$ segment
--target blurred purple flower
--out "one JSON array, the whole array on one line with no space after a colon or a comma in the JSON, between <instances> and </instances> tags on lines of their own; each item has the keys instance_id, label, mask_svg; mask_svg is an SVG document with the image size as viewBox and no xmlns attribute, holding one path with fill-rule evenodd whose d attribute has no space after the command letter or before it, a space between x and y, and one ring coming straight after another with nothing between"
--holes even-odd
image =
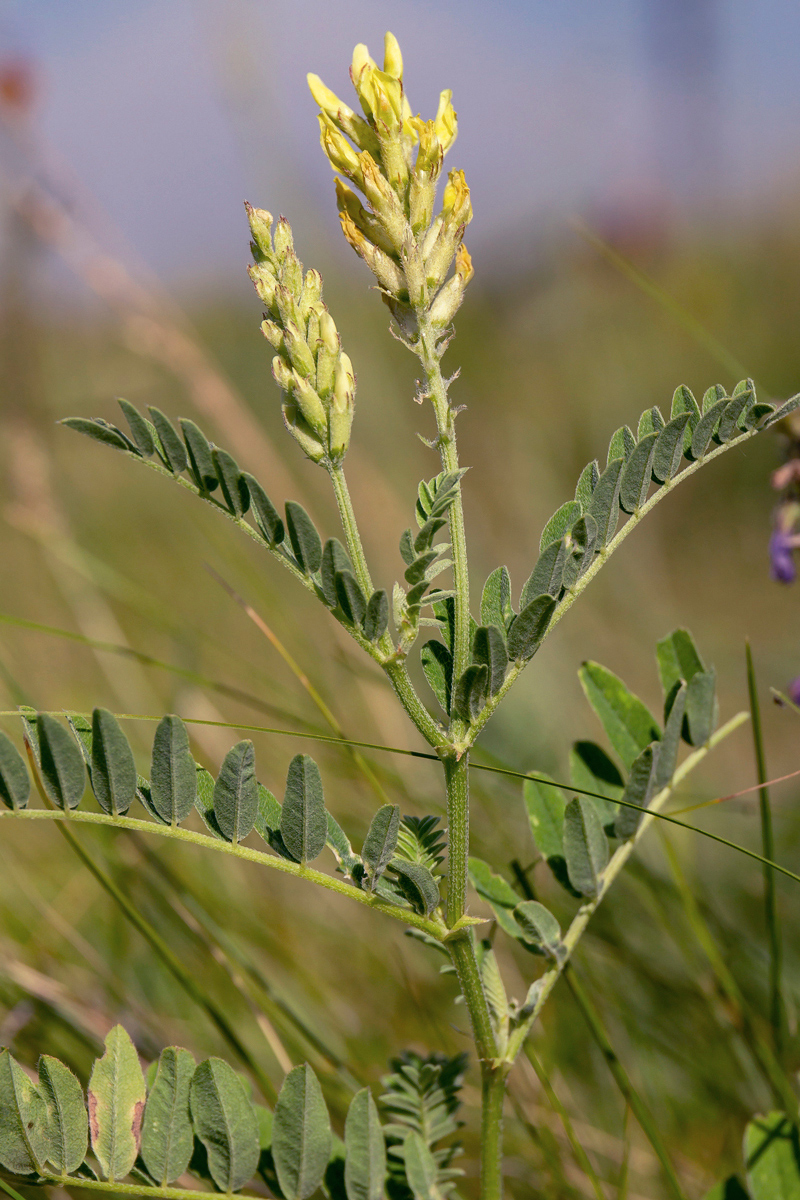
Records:
<instances>
[{"instance_id":1,"label":"blurred purple flower","mask_svg":"<svg viewBox=\"0 0 800 1200\"><path fill-rule=\"evenodd\" d=\"M789 533L777 527L771 535L769 546L771 569L771 578L776 581L789 584L795 581L797 573L793 553L796 539Z\"/></svg>"},{"instance_id":2,"label":"blurred purple flower","mask_svg":"<svg viewBox=\"0 0 800 1200\"><path fill-rule=\"evenodd\" d=\"M800 706L800 677L796 677L789 685L787 690L787 694L794 704Z\"/></svg>"}]
</instances>

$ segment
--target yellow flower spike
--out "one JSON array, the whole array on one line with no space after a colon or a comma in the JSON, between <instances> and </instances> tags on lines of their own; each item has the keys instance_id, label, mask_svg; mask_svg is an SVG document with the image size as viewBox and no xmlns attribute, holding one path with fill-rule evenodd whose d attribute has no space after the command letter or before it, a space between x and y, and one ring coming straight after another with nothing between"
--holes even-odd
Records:
<instances>
[{"instance_id":1,"label":"yellow flower spike","mask_svg":"<svg viewBox=\"0 0 800 1200\"><path fill-rule=\"evenodd\" d=\"M384 40L384 72L392 76L400 82L403 76L403 59L399 44L396 37L391 32L387 31Z\"/></svg>"},{"instance_id":2,"label":"yellow flower spike","mask_svg":"<svg viewBox=\"0 0 800 1200\"><path fill-rule=\"evenodd\" d=\"M452 89L446 89L441 92L435 123L436 132L444 154L451 148L457 137L457 114L452 104Z\"/></svg>"},{"instance_id":3,"label":"yellow flower spike","mask_svg":"<svg viewBox=\"0 0 800 1200\"><path fill-rule=\"evenodd\" d=\"M419 142L416 160L411 176L409 192L409 219L413 233L418 234L428 229L432 218L436 191L436 182L439 176L443 159L443 153L435 129L434 121L424 121L419 117L415 117L411 123Z\"/></svg>"},{"instance_id":4,"label":"yellow flower spike","mask_svg":"<svg viewBox=\"0 0 800 1200\"><path fill-rule=\"evenodd\" d=\"M342 173L355 182L360 188L363 184L359 156L352 148L346 139L325 113L319 113L321 145L333 169Z\"/></svg>"}]
</instances>

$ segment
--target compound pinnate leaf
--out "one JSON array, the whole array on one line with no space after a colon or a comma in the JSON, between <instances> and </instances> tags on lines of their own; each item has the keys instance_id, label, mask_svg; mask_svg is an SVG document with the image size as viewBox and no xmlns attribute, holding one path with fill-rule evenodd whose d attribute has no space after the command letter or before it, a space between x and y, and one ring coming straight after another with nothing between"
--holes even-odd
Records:
<instances>
[{"instance_id":1,"label":"compound pinnate leaf","mask_svg":"<svg viewBox=\"0 0 800 1200\"><path fill-rule=\"evenodd\" d=\"M132 438L137 448L143 457L150 458L155 452L155 443L152 435L150 423L141 415L134 405L122 398L118 398L117 402L122 410L131 432Z\"/></svg>"},{"instance_id":2,"label":"compound pinnate leaf","mask_svg":"<svg viewBox=\"0 0 800 1200\"><path fill-rule=\"evenodd\" d=\"M255 750L251 740L243 740L230 749L224 759L214 787L213 800L214 813L219 828L225 838L235 844L247 837L254 825L258 809L258 787L255 774Z\"/></svg>"},{"instance_id":3,"label":"compound pinnate leaf","mask_svg":"<svg viewBox=\"0 0 800 1200\"><path fill-rule=\"evenodd\" d=\"M597 895L601 884L602 873L607 865L609 856L608 842L599 817L594 807L588 799L576 796L566 807L564 821L564 852L570 884L582 895L592 897Z\"/></svg>"},{"instance_id":4,"label":"compound pinnate leaf","mask_svg":"<svg viewBox=\"0 0 800 1200\"><path fill-rule=\"evenodd\" d=\"M622 456L611 460L602 474L593 493L587 512L597 523L597 547L600 551L605 548L615 531L619 517L619 497L622 471L625 465L625 460Z\"/></svg>"},{"instance_id":5,"label":"compound pinnate leaf","mask_svg":"<svg viewBox=\"0 0 800 1200\"><path fill-rule=\"evenodd\" d=\"M503 684L508 664L508 654L504 634L497 625L492 624L487 626L481 626L476 629L473 640L473 657L477 663L486 665L488 672L488 687L490 696L495 696Z\"/></svg>"},{"instance_id":6,"label":"compound pinnate leaf","mask_svg":"<svg viewBox=\"0 0 800 1200\"><path fill-rule=\"evenodd\" d=\"M293 553L301 569L308 575L315 573L321 567L322 553L322 543L316 528L306 510L297 502L287 501L285 505L286 526Z\"/></svg>"},{"instance_id":7,"label":"compound pinnate leaf","mask_svg":"<svg viewBox=\"0 0 800 1200\"><path fill-rule=\"evenodd\" d=\"M243 473L243 478L247 486L250 497L252 509L257 523L267 542L274 547L284 542L285 533L284 524L277 511L263 488L251 474Z\"/></svg>"},{"instance_id":8,"label":"compound pinnate leaf","mask_svg":"<svg viewBox=\"0 0 800 1200\"><path fill-rule=\"evenodd\" d=\"M209 1058L198 1065L193 1074L190 1086L190 1109L195 1132L205 1148L208 1160L208 1170L218 1189L227 1193L238 1190L252 1178L258 1166L260 1151L259 1125L255 1111L242 1082L231 1066L219 1058Z\"/></svg>"},{"instance_id":9,"label":"compound pinnate leaf","mask_svg":"<svg viewBox=\"0 0 800 1200\"><path fill-rule=\"evenodd\" d=\"M132 749L115 716L108 710L95 708L92 716L91 785L95 796L104 812L117 816L127 812L136 795L137 775Z\"/></svg>"},{"instance_id":10,"label":"compound pinnate leaf","mask_svg":"<svg viewBox=\"0 0 800 1200\"><path fill-rule=\"evenodd\" d=\"M397 847L400 818L400 809L398 805L387 804L381 807L373 818L362 848L362 858L369 871L369 887L372 891L391 860Z\"/></svg>"},{"instance_id":11,"label":"compound pinnate leaf","mask_svg":"<svg viewBox=\"0 0 800 1200\"><path fill-rule=\"evenodd\" d=\"M86 772L82 753L66 729L53 717L46 713L39 713L36 720L39 745L41 780L46 794L55 805L63 810L77 808L86 787Z\"/></svg>"},{"instance_id":12,"label":"compound pinnate leaf","mask_svg":"<svg viewBox=\"0 0 800 1200\"><path fill-rule=\"evenodd\" d=\"M581 515L581 506L578 501L572 500L562 505L547 523L541 535L539 549L541 554L552 542L558 542L567 531Z\"/></svg>"},{"instance_id":13,"label":"compound pinnate leaf","mask_svg":"<svg viewBox=\"0 0 800 1200\"><path fill-rule=\"evenodd\" d=\"M60 1061L50 1056L42 1056L39 1061L39 1091L44 1102L46 1111L46 1156L58 1175L69 1175L76 1171L85 1159L88 1142L88 1120L82 1088L76 1076Z\"/></svg>"},{"instance_id":14,"label":"compound pinnate leaf","mask_svg":"<svg viewBox=\"0 0 800 1200\"><path fill-rule=\"evenodd\" d=\"M250 506L250 497L247 483L240 467L233 457L227 452L215 447L211 454L221 493L228 510L236 517L242 517L248 510Z\"/></svg>"},{"instance_id":15,"label":"compound pinnate leaf","mask_svg":"<svg viewBox=\"0 0 800 1200\"><path fill-rule=\"evenodd\" d=\"M186 450L182 441L177 431L165 414L153 406L148 406L152 421L159 439L166 465L171 472L177 475L186 470L188 464Z\"/></svg>"},{"instance_id":16,"label":"compound pinnate leaf","mask_svg":"<svg viewBox=\"0 0 800 1200\"><path fill-rule=\"evenodd\" d=\"M691 414L685 411L680 413L668 422L657 438L652 468L652 476L657 483L663 484L671 480L677 471L684 454L684 445L687 433L691 431Z\"/></svg>"},{"instance_id":17,"label":"compound pinnate leaf","mask_svg":"<svg viewBox=\"0 0 800 1200\"><path fill-rule=\"evenodd\" d=\"M203 492L212 492L218 487L219 483L212 454L212 447L202 431L194 422L188 419L180 419L179 423L181 427L188 454L188 465L197 487Z\"/></svg>"},{"instance_id":18,"label":"compound pinnate leaf","mask_svg":"<svg viewBox=\"0 0 800 1200\"><path fill-rule=\"evenodd\" d=\"M31 783L25 763L19 752L6 734L0 731L0 800L10 809L25 809L30 795Z\"/></svg>"},{"instance_id":19,"label":"compound pinnate leaf","mask_svg":"<svg viewBox=\"0 0 800 1200\"><path fill-rule=\"evenodd\" d=\"M398 885L415 910L429 917L440 901L440 895L437 883L431 871L423 865L396 858L390 864L391 869L398 877Z\"/></svg>"},{"instance_id":20,"label":"compound pinnate leaf","mask_svg":"<svg viewBox=\"0 0 800 1200\"><path fill-rule=\"evenodd\" d=\"M190 1087L195 1068L195 1059L189 1051L175 1046L165 1048L160 1055L145 1106L141 1136L141 1155L148 1172L155 1181L163 1186L177 1180L187 1169L192 1156L194 1138L189 1103Z\"/></svg>"},{"instance_id":21,"label":"compound pinnate leaf","mask_svg":"<svg viewBox=\"0 0 800 1200\"><path fill-rule=\"evenodd\" d=\"M797 1128L784 1113L774 1112L764 1116L759 1116L747 1126L744 1141L747 1183L753 1200L800 1200L800 1135Z\"/></svg>"},{"instance_id":22,"label":"compound pinnate leaf","mask_svg":"<svg viewBox=\"0 0 800 1200\"><path fill-rule=\"evenodd\" d=\"M88 1107L92 1148L104 1175L111 1182L122 1180L129 1174L139 1152L142 1120L146 1094L145 1082L137 1054L129 1036L122 1026L116 1025L105 1038L105 1053L94 1064L88 1088Z\"/></svg>"},{"instance_id":23,"label":"compound pinnate leaf","mask_svg":"<svg viewBox=\"0 0 800 1200\"><path fill-rule=\"evenodd\" d=\"M631 454L623 472L620 487L619 503L624 511L632 514L637 512L645 502L652 479L652 469L658 437L658 433L654 432L642 438Z\"/></svg>"},{"instance_id":24,"label":"compound pinnate leaf","mask_svg":"<svg viewBox=\"0 0 800 1200\"><path fill-rule=\"evenodd\" d=\"M309 755L296 755L292 760L288 769L286 788L281 816L280 832L286 848L295 859L303 864L316 858L324 850L327 834L327 823L322 782L318 767Z\"/></svg>"},{"instance_id":25,"label":"compound pinnate leaf","mask_svg":"<svg viewBox=\"0 0 800 1200\"><path fill-rule=\"evenodd\" d=\"M187 817L195 803L197 792L197 769L189 747L188 733L183 722L178 716L169 714L161 719L156 729L152 752L150 797L153 808L164 823L176 826Z\"/></svg>"},{"instance_id":26,"label":"compound pinnate leaf","mask_svg":"<svg viewBox=\"0 0 800 1200\"><path fill-rule=\"evenodd\" d=\"M280 1188L285 1200L307 1200L317 1189L322 1181L330 1155L332 1139L329 1116L318 1080L310 1066L304 1064L292 1069L284 1080L275 1109L272 1130L272 1154Z\"/></svg>"},{"instance_id":27,"label":"compound pinnate leaf","mask_svg":"<svg viewBox=\"0 0 800 1200\"><path fill-rule=\"evenodd\" d=\"M5 1048L0 1054L0 1164L14 1175L28 1175L38 1172L45 1159L47 1151L46 1120L46 1108L44 1100L25 1072Z\"/></svg>"},{"instance_id":28,"label":"compound pinnate leaf","mask_svg":"<svg viewBox=\"0 0 800 1200\"><path fill-rule=\"evenodd\" d=\"M411 1131L406 1137L403 1143L403 1154L406 1178L415 1200L437 1200L441 1194L436 1187L438 1172L436 1161L422 1136L417 1131Z\"/></svg>"},{"instance_id":29,"label":"compound pinnate leaf","mask_svg":"<svg viewBox=\"0 0 800 1200\"><path fill-rule=\"evenodd\" d=\"M365 637L372 642L378 641L388 628L389 614L389 604L387 592L382 588L373 592L368 601L362 624L362 629Z\"/></svg>"},{"instance_id":30,"label":"compound pinnate leaf","mask_svg":"<svg viewBox=\"0 0 800 1200\"><path fill-rule=\"evenodd\" d=\"M377 1106L368 1088L364 1088L353 1097L347 1113L344 1136L346 1152L344 1179L347 1200L382 1200L387 1169L385 1141L379 1118Z\"/></svg>"},{"instance_id":31,"label":"compound pinnate leaf","mask_svg":"<svg viewBox=\"0 0 800 1200\"><path fill-rule=\"evenodd\" d=\"M660 738L660 731L654 719L642 701L631 692L617 676L599 664L589 661L582 665L579 675L586 696L604 728L612 745L628 768L642 750L651 742Z\"/></svg>"},{"instance_id":32,"label":"compound pinnate leaf","mask_svg":"<svg viewBox=\"0 0 800 1200\"><path fill-rule=\"evenodd\" d=\"M516 907L513 915L524 933L529 946L537 952L549 958L558 958L561 947L561 930L557 919L545 906L536 901L526 901Z\"/></svg>"},{"instance_id":33,"label":"compound pinnate leaf","mask_svg":"<svg viewBox=\"0 0 800 1200\"><path fill-rule=\"evenodd\" d=\"M509 936L521 940L522 932L512 915L522 899L507 882L503 877L495 873L488 864L475 857L469 857L469 876L471 884L479 896L491 907L498 924Z\"/></svg>"},{"instance_id":34,"label":"compound pinnate leaf","mask_svg":"<svg viewBox=\"0 0 800 1200\"><path fill-rule=\"evenodd\" d=\"M538 850L545 859L563 856L563 836L564 814L567 802L561 789L554 783L548 781L546 776L541 776L535 779L526 779L523 784L523 797L534 841Z\"/></svg>"},{"instance_id":35,"label":"compound pinnate leaf","mask_svg":"<svg viewBox=\"0 0 800 1200\"><path fill-rule=\"evenodd\" d=\"M665 696L671 692L677 681L683 680L689 683L695 674L704 670L704 666L690 633L684 629L677 629L656 644L656 653L660 679Z\"/></svg>"},{"instance_id":36,"label":"compound pinnate leaf","mask_svg":"<svg viewBox=\"0 0 800 1200\"><path fill-rule=\"evenodd\" d=\"M507 567L502 566L495 569L487 579L482 592L480 611L482 623L487 626L494 624L502 630L506 630L514 614L511 603L511 587L509 573Z\"/></svg>"},{"instance_id":37,"label":"compound pinnate leaf","mask_svg":"<svg viewBox=\"0 0 800 1200\"><path fill-rule=\"evenodd\" d=\"M508 636L508 658L518 663L529 660L539 647L545 635L556 606L555 598L550 595L539 595L522 609L511 625Z\"/></svg>"},{"instance_id":38,"label":"compound pinnate leaf","mask_svg":"<svg viewBox=\"0 0 800 1200\"><path fill-rule=\"evenodd\" d=\"M646 808L655 790L655 770L659 754L659 743L653 743L639 754L631 766L629 776L621 798L625 803L620 806L615 822L615 835L622 840L626 840L634 835L641 821L642 813L627 805L635 805L641 809Z\"/></svg>"}]
</instances>

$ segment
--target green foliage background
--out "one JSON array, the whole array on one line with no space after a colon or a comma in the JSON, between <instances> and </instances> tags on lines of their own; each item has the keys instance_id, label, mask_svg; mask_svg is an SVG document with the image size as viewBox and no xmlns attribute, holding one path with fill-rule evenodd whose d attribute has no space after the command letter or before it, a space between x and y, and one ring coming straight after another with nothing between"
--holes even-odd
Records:
<instances>
[{"instance_id":1,"label":"green foliage background","mask_svg":"<svg viewBox=\"0 0 800 1200\"><path fill-rule=\"evenodd\" d=\"M349 737L421 750L379 672L363 662L341 630L259 550L178 490L53 423L67 414L115 416L114 394L196 420L282 501L267 454L327 537L339 531L322 474L301 458L284 432L256 307L203 296L190 307L198 338L264 432L264 450L250 441L251 458L191 402L185 373L160 366L108 315L34 315L8 291L3 335L1 613L117 643L254 695L259 708L155 667L12 624L0 625L3 704L194 717L329 732L312 700L271 644L203 566L207 563L253 605L327 702ZM517 592L536 558L542 523L571 493L583 463L604 453L611 431L654 403L667 410L674 386L685 381L695 392L753 374L762 400L794 393L800 377L796 316L800 274L800 227L775 212L745 227L633 237L621 248L742 364L737 372L577 234L543 254L531 272L511 276L480 262L445 365L463 369L452 395L467 408L458 423L475 594L491 569L505 561ZM436 956L385 920L246 864L85 828L78 836L216 1001L276 1086L290 1064L308 1059L319 1073L338 1131L356 1083L374 1083L403 1046L460 1052L467 1022ZM485 759L566 779L569 744L600 733L581 693L576 670L585 657L604 662L657 710L656 640L678 624L691 628L706 661L717 665L722 719L747 705L742 634L751 638L760 681L771 776L797 769L797 718L770 705L768 691L800 673L797 592L769 582L766 552L779 439L755 438L676 492L628 542L547 644L485 736ZM752 1112L769 1106L681 906L657 835L602 906L581 949L577 967L606 1021L614 1046L653 1109L692 1197L739 1163L741 1131ZM0 845L0 1040L29 1065L43 1052L65 1059L84 1080L108 1028L122 1020L148 1060L173 1041L202 1056L229 1049L53 829L8 824ZM359 374L359 397L347 472L378 587L400 576L397 541L409 518L417 480L435 473L434 457L415 435L432 433L431 415L413 403L414 376L361 272L326 268L326 295ZM656 1161L624 1107L566 989L559 988L544 1015L535 1048L603 1178L617 1179L631 1138L631 1196L661 1196ZM766 1014L767 970L759 867L691 835L669 831L697 899L741 987L759 1014ZM508 1147L509 1192L522 1198L538 1183L555 1198L587 1194L588 1187L533 1071L523 1062L512 1076ZM324 774L327 805L355 840L365 833L378 801L348 752L280 736L193 726L195 757L215 770L232 742L253 735L260 779L276 790L294 753L313 752ZM474 773L473 852L495 863L534 858L517 783ZM405 813L441 812L434 766L409 758L371 752L368 760ZM755 778L749 734L743 730L687 787L686 804L749 787ZM758 848L757 809L753 793L690 819ZM796 1024L798 904L791 881L778 880L790 1022ZM797 783L774 789L779 860L798 869ZM125 728L146 763L154 727L129 722ZM558 912L564 900L542 873L542 898ZM297 1021L318 1030L325 1050L298 1034ZM520 959L516 995L523 997L531 961ZM497 946L511 981L516 949ZM474 1076L468 1077L466 1108L478 1105ZM20 744L17 722L2 723ZM235 437L248 441L243 414Z\"/></svg>"}]
</instances>

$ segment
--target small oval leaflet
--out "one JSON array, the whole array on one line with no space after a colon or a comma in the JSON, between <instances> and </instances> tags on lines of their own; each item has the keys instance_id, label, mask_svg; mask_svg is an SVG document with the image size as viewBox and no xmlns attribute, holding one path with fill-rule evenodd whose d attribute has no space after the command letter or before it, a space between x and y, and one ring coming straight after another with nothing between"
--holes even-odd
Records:
<instances>
[{"instance_id":1,"label":"small oval leaflet","mask_svg":"<svg viewBox=\"0 0 800 1200\"><path fill-rule=\"evenodd\" d=\"M436 1162L429 1148L419 1133L414 1130L407 1135L403 1144L403 1155L407 1180L414 1196L414 1200L436 1200L435 1188L438 1172Z\"/></svg>"},{"instance_id":2,"label":"small oval leaflet","mask_svg":"<svg viewBox=\"0 0 800 1200\"><path fill-rule=\"evenodd\" d=\"M470 882L481 899L485 901L492 909L498 924L508 935L518 940L522 939L522 932L513 916L514 909L523 901L503 877L495 873L488 864L472 855L469 859L469 874Z\"/></svg>"},{"instance_id":3,"label":"small oval leaflet","mask_svg":"<svg viewBox=\"0 0 800 1200\"><path fill-rule=\"evenodd\" d=\"M658 435L656 443L652 467L652 477L656 483L663 484L672 479L679 467L684 454L684 442L690 423L691 417L689 412L682 412L673 418Z\"/></svg>"},{"instance_id":4,"label":"small oval leaflet","mask_svg":"<svg viewBox=\"0 0 800 1200\"><path fill-rule=\"evenodd\" d=\"M279 1185L286 1200L305 1200L313 1194L322 1182L330 1155L332 1139L329 1116L317 1077L307 1063L292 1069L284 1080L275 1109L272 1130L272 1152Z\"/></svg>"},{"instance_id":5,"label":"small oval leaflet","mask_svg":"<svg viewBox=\"0 0 800 1200\"><path fill-rule=\"evenodd\" d=\"M122 398L118 398L118 403L128 423L134 443L144 458L152 457L155 452L155 445L150 426L147 421L130 402Z\"/></svg>"},{"instance_id":6,"label":"small oval leaflet","mask_svg":"<svg viewBox=\"0 0 800 1200\"><path fill-rule=\"evenodd\" d=\"M504 635L499 626L493 625L481 626L475 632L473 640L473 656L478 663L484 663L488 668L489 694L493 696L499 691L505 678L508 662L508 655Z\"/></svg>"},{"instance_id":7,"label":"small oval leaflet","mask_svg":"<svg viewBox=\"0 0 800 1200\"><path fill-rule=\"evenodd\" d=\"M166 1047L159 1058L154 1079L147 1098L142 1125L141 1154L148 1172L154 1180L164 1186L176 1181L187 1169L192 1156L194 1139L189 1103L191 1081L195 1070L195 1060L189 1051L176 1047Z\"/></svg>"},{"instance_id":8,"label":"small oval leaflet","mask_svg":"<svg viewBox=\"0 0 800 1200\"><path fill-rule=\"evenodd\" d=\"M145 1083L137 1054L129 1036L121 1025L116 1025L105 1038L105 1053L94 1064L88 1088L88 1106L92 1148L106 1178L112 1182L122 1180L131 1171L139 1151L141 1125L146 1093Z\"/></svg>"},{"instance_id":9,"label":"small oval leaflet","mask_svg":"<svg viewBox=\"0 0 800 1200\"><path fill-rule=\"evenodd\" d=\"M196 484L201 492L211 492L218 487L218 480L212 456L212 447L202 431L194 422L182 417L179 421L188 453L189 468Z\"/></svg>"},{"instance_id":10,"label":"small oval leaflet","mask_svg":"<svg viewBox=\"0 0 800 1200\"><path fill-rule=\"evenodd\" d=\"M452 676L453 666L452 654L443 643L435 639L431 639L423 645L420 654L421 665L427 681L444 711L449 715L451 708Z\"/></svg>"},{"instance_id":11,"label":"small oval leaflet","mask_svg":"<svg viewBox=\"0 0 800 1200\"><path fill-rule=\"evenodd\" d=\"M212 455L214 467L224 501L230 512L235 516L241 518L248 510L250 506L250 497L247 483L237 462L229 453L215 446Z\"/></svg>"},{"instance_id":12,"label":"small oval leaflet","mask_svg":"<svg viewBox=\"0 0 800 1200\"><path fill-rule=\"evenodd\" d=\"M514 614L511 603L511 587L509 573L507 567L502 566L495 569L487 579L482 592L480 609L482 623L487 626L494 624L505 632Z\"/></svg>"},{"instance_id":13,"label":"small oval leaflet","mask_svg":"<svg viewBox=\"0 0 800 1200\"><path fill-rule=\"evenodd\" d=\"M94 794L104 812L114 816L125 815L136 796L137 774L132 749L115 716L109 710L94 708L92 719L91 786Z\"/></svg>"},{"instance_id":14,"label":"small oval leaflet","mask_svg":"<svg viewBox=\"0 0 800 1200\"><path fill-rule=\"evenodd\" d=\"M437 884L431 872L423 865L396 858L390 864L391 869L398 877L398 883L407 899L417 911L429 916L440 902L440 896Z\"/></svg>"},{"instance_id":15,"label":"small oval leaflet","mask_svg":"<svg viewBox=\"0 0 800 1200\"><path fill-rule=\"evenodd\" d=\"M255 750L251 740L243 740L232 747L225 756L213 791L213 809L219 829L225 838L235 844L247 837L255 823L259 803L258 788L255 772Z\"/></svg>"},{"instance_id":16,"label":"small oval leaflet","mask_svg":"<svg viewBox=\"0 0 800 1200\"><path fill-rule=\"evenodd\" d=\"M559 952L562 948L560 926L554 915L541 903L530 900L518 905L514 911L514 917L523 930L531 947L546 957L555 959L559 957Z\"/></svg>"},{"instance_id":17,"label":"small oval leaflet","mask_svg":"<svg viewBox=\"0 0 800 1200\"><path fill-rule=\"evenodd\" d=\"M30 796L31 784L24 760L6 734L0 731L0 798L7 807L13 809L24 809Z\"/></svg>"},{"instance_id":18,"label":"small oval leaflet","mask_svg":"<svg viewBox=\"0 0 800 1200\"><path fill-rule=\"evenodd\" d=\"M368 1088L364 1088L355 1095L349 1107L345 1123L345 1184L347 1200L382 1200L387 1169L387 1160L385 1142L376 1104Z\"/></svg>"},{"instance_id":19,"label":"small oval leaflet","mask_svg":"<svg viewBox=\"0 0 800 1200\"><path fill-rule=\"evenodd\" d=\"M599 892L602 873L607 865L609 856L608 842L599 817L594 807L588 799L577 796L566 806L564 824L564 851L570 883L581 895L594 896Z\"/></svg>"},{"instance_id":20,"label":"small oval leaflet","mask_svg":"<svg viewBox=\"0 0 800 1200\"><path fill-rule=\"evenodd\" d=\"M489 683L489 674L488 667L484 664L472 664L465 669L455 686L452 699L452 712L467 721L473 721L478 717L486 702Z\"/></svg>"},{"instance_id":21,"label":"small oval leaflet","mask_svg":"<svg viewBox=\"0 0 800 1200\"><path fill-rule=\"evenodd\" d=\"M375 642L379 640L388 628L389 614L389 604L387 592L382 588L373 592L368 602L362 625L364 636L369 640Z\"/></svg>"},{"instance_id":22,"label":"small oval leaflet","mask_svg":"<svg viewBox=\"0 0 800 1200\"><path fill-rule=\"evenodd\" d=\"M0 1164L13 1174L26 1175L37 1173L44 1162L47 1151L46 1120L46 1109L44 1100L23 1069L13 1058L6 1048L0 1051Z\"/></svg>"},{"instance_id":23,"label":"small oval leaflet","mask_svg":"<svg viewBox=\"0 0 800 1200\"><path fill-rule=\"evenodd\" d=\"M400 809L398 805L386 804L375 813L363 845L362 858L369 870L369 890L373 892L380 877L384 872L396 850L400 823Z\"/></svg>"},{"instance_id":24,"label":"small oval leaflet","mask_svg":"<svg viewBox=\"0 0 800 1200\"><path fill-rule=\"evenodd\" d=\"M166 824L178 825L187 817L195 803L197 792L197 769L189 747L188 733L182 720L177 715L167 714L162 718L157 727L153 742L151 772L151 803L159 818Z\"/></svg>"},{"instance_id":25,"label":"small oval leaflet","mask_svg":"<svg viewBox=\"0 0 800 1200\"><path fill-rule=\"evenodd\" d=\"M322 783L318 767L309 755L296 755L292 760L288 769L285 795L281 816L280 830L285 846L295 859L303 864L316 858L323 851L327 835L327 824Z\"/></svg>"},{"instance_id":26,"label":"small oval leaflet","mask_svg":"<svg viewBox=\"0 0 800 1200\"><path fill-rule=\"evenodd\" d=\"M323 548L320 571L320 585L326 604L334 609L339 601L336 592L335 580L336 572L345 570L352 571L352 565L349 557L344 547L337 538L329 538Z\"/></svg>"},{"instance_id":27,"label":"small oval leaflet","mask_svg":"<svg viewBox=\"0 0 800 1200\"><path fill-rule=\"evenodd\" d=\"M48 797L55 805L63 810L76 808L82 797L87 783L83 755L73 739L62 725L53 717L46 713L39 713L36 720L39 741L40 765L42 784Z\"/></svg>"},{"instance_id":28,"label":"small oval leaflet","mask_svg":"<svg viewBox=\"0 0 800 1200\"><path fill-rule=\"evenodd\" d=\"M511 625L508 637L508 658L519 663L530 659L539 647L544 637L556 606L556 602L552 595L540 595L524 607Z\"/></svg>"},{"instance_id":29,"label":"small oval leaflet","mask_svg":"<svg viewBox=\"0 0 800 1200\"><path fill-rule=\"evenodd\" d=\"M285 534L284 524L277 511L263 488L251 474L245 472L242 476L247 486L251 501L252 510L258 526L268 543L273 547L283 543Z\"/></svg>"},{"instance_id":30,"label":"small oval leaflet","mask_svg":"<svg viewBox=\"0 0 800 1200\"><path fill-rule=\"evenodd\" d=\"M161 444L166 467L177 476L187 469L188 462L185 447L175 428L163 412L152 406L148 406L155 429Z\"/></svg>"},{"instance_id":31,"label":"small oval leaflet","mask_svg":"<svg viewBox=\"0 0 800 1200\"><path fill-rule=\"evenodd\" d=\"M294 555L301 569L307 574L313 574L320 568L322 557L322 545L318 532L306 510L297 502L287 501L285 505L286 526Z\"/></svg>"},{"instance_id":32,"label":"small oval leaflet","mask_svg":"<svg viewBox=\"0 0 800 1200\"><path fill-rule=\"evenodd\" d=\"M47 1159L58 1174L70 1174L78 1170L85 1158L88 1144L88 1119L81 1085L75 1075L60 1061L50 1056L42 1056L39 1062L39 1090L46 1108L46 1123Z\"/></svg>"},{"instance_id":33,"label":"small oval leaflet","mask_svg":"<svg viewBox=\"0 0 800 1200\"><path fill-rule=\"evenodd\" d=\"M335 578L335 590L338 603L347 620L354 625L360 625L366 613L366 600L353 574L348 570L336 571Z\"/></svg>"},{"instance_id":34,"label":"small oval leaflet","mask_svg":"<svg viewBox=\"0 0 800 1200\"><path fill-rule=\"evenodd\" d=\"M255 1111L237 1074L229 1064L218 1058L209 1058L197 1066L190 1084L190 1108L195 1132L207 1151L209 1173L221 1192L235 1192L252 1178L257 1168L260 1150L258 1122Z\"/></svg>"},{"instance_id":35,"label":"small oval leaflet","mask_svg":"<svg viewBox=\"0 0 800 1200\"><path fill-rule=\"evenodd\" d=\"M541 535L539 548L540 554L553 542L558 542L567 531L581 515L581 505L577 500L568 501L559 508L548 521Z\"/></svg>"},{"instance_id":36,"label":"small oval leaflet","mask_svg":"<svg viewBox=\"0 0 800 1200\"><path fill-rule=\"evenodd\" d=\"M597 548L601 550L605 548L615 531L619 516L619 496L622 471L626 461L622 456L611 460L602 474L593 493L588 509L588 514L594 518L598 529Z\"/></svg>"}]
</instances>

